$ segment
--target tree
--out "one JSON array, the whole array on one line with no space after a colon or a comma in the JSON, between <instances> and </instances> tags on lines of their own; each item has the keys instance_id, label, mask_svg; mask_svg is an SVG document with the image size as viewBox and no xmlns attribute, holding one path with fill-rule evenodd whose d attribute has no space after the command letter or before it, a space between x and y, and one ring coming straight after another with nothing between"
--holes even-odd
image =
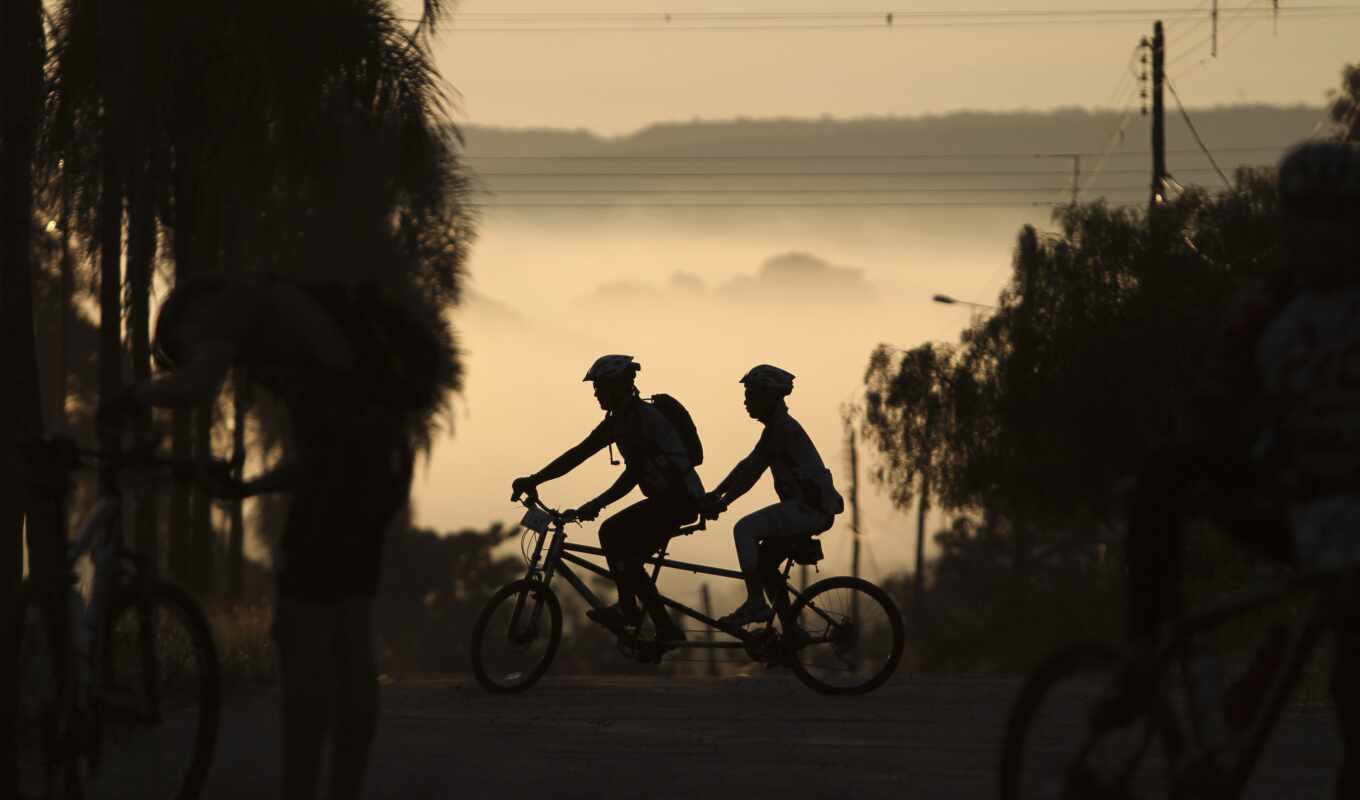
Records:
<instances>
[{"instance_id":1,"label":"tree","mask_svg":"<svg viewBox=\"0 0 1360 800\"><path fill-rule=\"evenodd\" d=\"M872 355L866 382L866 416L883 465L880 473L900 503L928 475L931 491L946 508L988 514L1011 546L1010 568L1024 573L1031 559L1077 531L1095 531L1114 509L1112 486L1139 468L1153 447L1189 436L1197 422L1187 398L1194 394L1224 298L1243 280L1276 268L1279 252L1273 182L1269 172L1243 170L1233 190L1214 195L1195 189L1159 208L1155 226L1140 209L1112 209L1102 202L1066 207L1056 216L1061 229L1046 236L1027 226L1018 237L1011 283L1001 294L996 312L975 322L944 360L938 346L922 346L894 365L881 348Z\"/></svg>"},{"instance_id":2,"label":"tree","mask_svg":"<svg viewBox=\"0 0 1360 800\"><path fill-rule=\"evenodd\" d=\"M473 232L440 82L429 57L428 40L447 4L428 0L415 33L405 32L388 0L276 3L217 0L187 9L166 0L128 0L117 12L91 0L65 0L57 17L54 130L49 163L62 164L86 241L96 243L104 265L105 313L113 337L121 317L113 294L124 220L128 230L128 328L134 378L146 374L151 280L158 230L170 232L169 262L176 280L203 270L266 270L316 278L377 279L404 289L427 321L450 337L442 310L457 300L461 268ZM211 590L215 553L208 497L177 494L171 501L169 557L172 572L200 591ZM176 457L208 456L216 409L198 409L195 423L181 413L173 426ZM121 378L123 352L105 344L106 392ZM457 363L450 361L442 386L458 386ZM419 420L421 440L429 442L433 420Z\"/></svg>"},{"instance_id":3,"label":"tree","mask_svg":"<svg viewBox=\"0 0 1360 800\"><path fill-rule=\"evenodd\" d=\"M19 0L0 5L0 207L4 215L0 222L0 354L0 368L11 383L0 404L0 482L6 487L0 494L0 599L6 609L12 608L22 569L21 535L27 515L29 532L38 548L33 561L36 567L51 567L53 559L62 557L59 546L51 548L53 515L26 503L18 489L24 476L17 457L19 435L43 432L42 403L35 348L32 306L32 241L34 197L33 155L42 124L45 49L41 3L36 0ZM13 788L13 728L6 724L0 734L0 788ZM8 657L0 669L0 681L6 686L15 685ZM11 719L13 699L8 694L0 704L0 717ZM15 641L7 614L0 629L6 643Z\"/></svg>"},{"instance_id":4,"label":"tree","mask_svg":"<svg viewBox=\"0 0 1360 800\"><path fill-rule=\"evenodd\" d=\"M957 408L956 386L966 382L955 361L955 351L952 346L927 343L905 353L894 363L894 350L882 344L872 354L865 378L865 403L863 413L863 431L882 456L872 475L878 483L889 487L894 505L907 509L915 496L917 504L917 529L912 606L915 620L919 625L924 621L924 551L926 516L930 499L940 482L932 479L945 468L943 461L952 425L952 411Z\"/></svg>"},{"instance_id":5,"label":"tree","mask_svg":"<svg viewBox=\"0 0 1360 800\"><path fill-rule=\"evenodd\" d=\"M1337 135L1344 141L1354 141L1360 138L1360 63L1344 65L1341 75L1341 88L1328 91L1329 115L1337 130Z\"/></svg>"}]
</instances>

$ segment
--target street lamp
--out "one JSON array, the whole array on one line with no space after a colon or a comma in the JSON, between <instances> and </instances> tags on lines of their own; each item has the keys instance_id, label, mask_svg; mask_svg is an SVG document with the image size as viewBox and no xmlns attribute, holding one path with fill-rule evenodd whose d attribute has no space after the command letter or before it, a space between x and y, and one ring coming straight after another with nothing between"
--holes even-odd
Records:
<instances>
[{"instance_id":1,"label":"street lamp","mask_svg":"<svg viewBox=\"0 0 1360 800\"><path fill-rule=\"evenodd\" d=\"M960 304L982 309L997 310L996 306L972 302L971 301L959 300L950 296L942 294L936 294L931 298L935 302L949 305Z\"/></svg>"}]
</instances>

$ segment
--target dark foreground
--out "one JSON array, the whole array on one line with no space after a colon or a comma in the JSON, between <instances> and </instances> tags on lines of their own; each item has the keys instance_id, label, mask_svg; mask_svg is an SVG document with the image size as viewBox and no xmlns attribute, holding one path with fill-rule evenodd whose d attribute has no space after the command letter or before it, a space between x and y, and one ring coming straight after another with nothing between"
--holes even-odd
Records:
<instances>
[{"instance_id":1,"label":"dark foreground","mask_svg":"<svg viewBox=\"0 0 1360 800\"><path fill-rule=\"evenodd\" d=\"M1015 679L903 676L867 698L827 698L812 693L784 672L750 677L706 678L549 678L526 694L508 697L486 695L468 675L399 680L383 689L384 719L377 739L369 796L376 800L438 798L769 798L994 798L994 772L1003 721L1017 687ZM230 704L206 800L275 797L278 775L276 697L265 693ZM1329 709L1294 710L1284 721L1251 798L1324 798L1339 750Z\"/></svg>"}]
</instances>

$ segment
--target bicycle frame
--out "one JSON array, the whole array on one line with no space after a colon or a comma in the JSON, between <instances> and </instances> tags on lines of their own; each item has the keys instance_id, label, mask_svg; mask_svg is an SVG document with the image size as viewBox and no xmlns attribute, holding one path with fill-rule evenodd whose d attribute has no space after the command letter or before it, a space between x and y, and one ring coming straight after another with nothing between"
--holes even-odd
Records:
<instances>
[{"instance_id":1,"label":"bicycle frame","mask_svg":"<svg viewBox=\"0 0 1360 800\"><path fill-rule=\"evenodd\" d=\"M1272 682L1253 721L1227 743L1210 750L1240 750L1240 756L1234 761L1227 787L1227 797L1235 797L1241 794L1275 725L1287 704L1295 684L1328 627L1326 599L1320 596L1292 642L1284 667ZM1184 667L1184 657L1193 638L1244 614L1274 605L1303 594L1318 594L1332 576L1326 575L1309 575L1290 579L1284 585L1239 595L1182 618L1172 626L1170 639L1153 657L1153 675L1166 675L1178 666ZM1198 724L1198 708L1190 716L1196 741L1202 744L1203 737Z\"/></svg>"},{"instance_id":2,"label":"bicycle frame","mask_svg":"<svg viewBox=\"0 0 1360 800\"><path fill-rule=\"evenodd\" d=\"M602 548L568 542L565 530L566 521L535 499L532 506L550 514L551 526L542 531L533 529L537 539L526 576L538 580L546 587L559 573L594 610L606 606L573 569L572 565L608 579L613 579L608 570L586 559L583 555L604 556ZM667 648L710 649L742 649L761 640L762 636L739 629L725 628L714 618L662 594L658 590L657 598L663 605L733 638L738 641L687 641L668 644ZM651 579L654 585L663 567L742 581L745 577L739 571L667 559L664 547L659 552L648 557L644 563L653 565ZM521 593L511 617L511 629L516 631L526 595ZM686 535L704 529L702 522L679 529L678 535ZM543 606L537 604L528 625L536 625ZM801 594L786 583L785 587L794 603ZM786 578L792 562L783 570ZM548 538L546 557L543 553L545 542ZM815 608L816 612L825 616L825 612Z\"/></svg>"}]
</instances>

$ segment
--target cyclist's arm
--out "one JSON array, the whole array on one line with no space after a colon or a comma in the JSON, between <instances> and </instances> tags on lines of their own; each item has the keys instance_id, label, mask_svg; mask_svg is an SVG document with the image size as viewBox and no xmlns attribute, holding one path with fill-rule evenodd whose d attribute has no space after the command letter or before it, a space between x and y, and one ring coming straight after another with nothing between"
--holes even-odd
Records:
<instances>
[{"instance_id":1,"label":"cyclist's arm","mask_svg":"<svg viewBox=\"0 0 1360 800\"><path fill-rule=\"evenodd\" d=\"M560 477L570 472L591 456L605 448L611 441L610 435L605 423L601 423L580 443L567 451L536 473L530 476L534 484L540 484Z\"/></svg>"},{"instance_id":2,"label":"cyclist's arm","mask_svg":"<svg viewBox=\"0 0 1360 800\"><path fill-rule=\"evenodd\" d=\"M630 470L625 469L615 483L592 501L598 507L603 508L626 496L638 484Z\"/></svg>"},{"instance_id":3,"label":"cyclist's arm","mask_svg":"<svg viewBox=\"0 0 1360 800\"><path fill-rule=\"evenodd\" d=\"M712 494L718 496L725 506L750 490L769 466L769 461L759 442L755 449L745 458L740 461L714 490Z\"/></svg>"},{"instance_id":4,"label":"cyclist's arm","mask_svg":"<svg viewBox=\"0 0 1360 800\"><path fill-rule=\"evenodd\" d=\"M212 341L202 343L195 351L193 360L174 371L130 388L129 392L142 405L161 407L180 407L191 406L212 399L225 379L236 358L236 346L227 341Z\"/></svg>"}]
</instances>

